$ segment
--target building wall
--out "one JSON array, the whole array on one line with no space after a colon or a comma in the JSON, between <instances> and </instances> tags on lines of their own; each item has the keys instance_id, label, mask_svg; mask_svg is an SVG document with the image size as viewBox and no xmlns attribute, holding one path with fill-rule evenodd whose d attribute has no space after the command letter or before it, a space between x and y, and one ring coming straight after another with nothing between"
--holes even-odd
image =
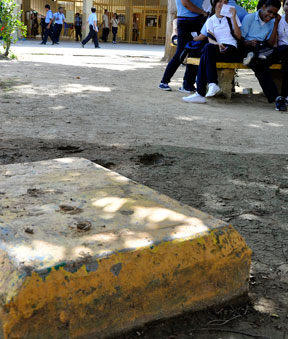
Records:
<instances>
[{"instance_id":1,"label":"building wall","mask_svg":"<svg viewBox=\"0 0 288 339\"><path fill-rule=\"evenodd\" d=\"M74 18L75 13L78 12L83 16L83 29L85 25L84 22L90 13L90 6L95 7L98 18L98 22L100 29L99 35L101 36L101 31L102 17L104 9L108 9L109 15L109 21L112 17L113 13L118 13L121 24L119 28L118 39L121 41L136 42L161 43L165 42L167 12L167 0L88 0L78 1L72 0L68 1L34 0L22 0L22 8L24 12L23 17L24 22L28 25L28 36L31 36L31 15L32 11L36 11L40 22L40 16L46 13L44 7L46 3L50 4L51 8L53 12L57 11L59 6L64 7L64 12L68 18ZM69 29L65 31L65 38L74 39L74 29L72 20L70 20ZM82 34L86 34L85 29ZM112 38L110 33L109 40ZM64 36L64 28L62 34ZM40 26L39 31L40 34Z\"/></svg>"}]
</instances>

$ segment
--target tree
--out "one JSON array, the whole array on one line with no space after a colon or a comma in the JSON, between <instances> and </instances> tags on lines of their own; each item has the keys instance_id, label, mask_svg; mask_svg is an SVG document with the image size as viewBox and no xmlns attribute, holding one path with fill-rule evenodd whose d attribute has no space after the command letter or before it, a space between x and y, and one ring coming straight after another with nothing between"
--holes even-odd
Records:
<instances>
[{"instance_id":1,"label":"tree","mask_svg":"<svg viewBox=\"0 0 288 339\"><path fill-rule=\"evenodd\" d=\"M238 1L238 4L243 7L247 10L249 11L253 11L256 10L258 2L258 0L242 0Z\"/></svg>"},{"instance_id":2,"label":"tree","mask_svg":"<svg viewBox=\"0 0 288 339\"><path fill-rule=\"evenodd\" d=\"M4 56L8 56L11 44L16 42L18 40L14 37L14 33L19 29L21 33L24 38L26 36L27 28L21 21L21 17L22 11L18 12L15 11L17 5L14 0L0 0L0 37L4 42L4 50L5 48Z\"/></svg>"},{"instance_id":3,"label":"tree","mask_svg":"<svg viewBox=\"0 0 288 339\"><path fill-rule=\"evenodd\" d=\"M175 53L175 47L171 47L171 38L173 27L173 21L177 16L177 12L175 0L168 0L167 16L166 35L165 54L163 61L169 61Z\"/></svg>"}]
</instances>

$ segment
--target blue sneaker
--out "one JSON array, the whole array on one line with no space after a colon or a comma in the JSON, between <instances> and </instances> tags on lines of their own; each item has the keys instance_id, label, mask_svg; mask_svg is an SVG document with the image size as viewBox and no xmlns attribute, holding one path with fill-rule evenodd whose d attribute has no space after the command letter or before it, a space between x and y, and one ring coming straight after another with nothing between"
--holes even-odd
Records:
<instances>
[{"instance_id":1,"label":"blue sneaker","mask_svg":"<svg viewBox=\"0 0 288 339\"><path fill-rule=\"evenodd\" d=\"M278 96L275 101L276 108L275 106L276 111L287 111L286 100L284 97L280 96Z\"/></svg>"},{"instance_id":2,"label":"blue sneaker","mask_svg":"<svg viewBox=\"0 0 288 339\"><path fill-rule=\"evenodd\" d=\"M158 87L160 89L164 91L172 91L171 87L167 84L161 82Z\"/></svg>"}]
</instances>

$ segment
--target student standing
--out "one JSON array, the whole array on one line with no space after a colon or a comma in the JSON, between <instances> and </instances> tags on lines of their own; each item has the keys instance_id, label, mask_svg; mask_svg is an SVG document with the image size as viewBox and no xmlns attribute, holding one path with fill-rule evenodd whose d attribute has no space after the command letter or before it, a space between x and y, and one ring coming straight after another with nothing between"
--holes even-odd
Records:
<instances>
[{"instance_id":1,"label":"student standing","mask_svg":"<svg viewBox=\"0 0 288 339\"><path fill-rule=\"evenodd\" d=\"M269 103L275 102L276 106L276 110L282 111L286 111L286 102L284 97L280 96L277 88L273 80L269 67L273 62L274 56L262 56L260 47L262 43L267 47L272 49L277 39L277 33L279 24L281 17L278 13L281 6L280 0L266 0L260 9L255 13L248 14L244 19L242 25L242 37L244 38L245 52L248 53L246 58L244 58L243 63L250 67L254 72L266 97L267 97ZM263 59L259 59L261 55Z\"/></svg>"},{"instance_id":2,"label":"student standing","mask_svg":"<svg viewBox=\"0 0 288 339\"><path fill-rule=\"evenodd\" d=\"M60 35L62 30L63 24L65 21L65 17L63 11L63 7L59 7L58 12L57 11L54 15L55 22L54 27L54 35L55 43L58 44L59 44Z\"/></svg>"},{"instance_id":3,"label":"student standing","mask_svg":"<svg viewBox=\"0 0 288 339\"><path fill-rule=\"evenodd\" d=\"M171 91L171 87L168 85L171 79L181 64L180 60L180 56L184 50L187 43L192 40L191 36L191 32L200 32L205 18L209 14L201 8L203 4L203 0L176 0L177 14L177 30L178 34L177 47L176 52L174 56L168 64L158 88L165 91ZM194 84L195 82L198 66L190 65L186 64L186 70L183 81L183 86L179 88L179 91L187 93L190 93L195 90Z\"/></svg>"},{"instance_id":4,"label":"student standing","mask_svg":"<svg viewBox=\"0 0 288 339\"><path fill-rule=\"evenodd\" d=\"M52 44L53 46L55 42L53 32L53 25L52 27L53 19L53 14L50 8L50 6L51 5L47 4L45 6L46 13L45 22L45 27L43 41L40 43L46 45L48 39L48 35L49 36L52 42Z\"/></svg>"},{"instance_id":5,"label":"student standing","mask_svg":"<svg viewBox=\"0 0 288 339\"><path fill-rule=\"evenodd\" d=\"M109 24L108 11L106 8L102 17L102 40L103 42L107 42L107 41L109 34L110 30L109 28Z\"/></svg>"},{"instance_id":6,"label":"student standing","mask_svg":"<svg viewBox=\"0 0 288 339\"><path fill-rule=\"evenodd\" d=\"M85 39L81 42L82 47L84 48L85 44L91 39L93 40L95 47L96 48L100 48L98 41L98 34L97 19L96 10L95 8L91 8L91 14L89 15L87 23L89 24L89 33Z\"/></svg>"},{"instance_id":7,"label":"student standing","mask_svg":"<svg viewBox=\"0 0 288 339\"><path fill-rule=\"evenodd\" d=\"M111 20L111 24L113 37L112 41L114 45L115 44L117 43L116 39L117 41L117 36L119 21L117 13L115 13L114 12L113 17Z\"/></svg>"},{"instance_id":8,"label":"student standing","mask_svg":"<svg viewBox=\"0 0 288 339\"><path fill-rule=\"evenodd\" d=\"M75 20L75 25L76 37L76 41L78 41L82 39L82 20L79 13L76 13Z\"/></svg>"},{"instance_id":9,"label":"student standing","mask_svg":"<svg viewBox=\"0 0 288 339\"><path fill-rule=\"evenodd\" d=\"M232 19L222 16L220 13L224 4L228 4L228 0L214 0L213 7L213 13L215 9L215 14L208 19L205 24L207 29L209 42L203 49L200 60L197 76L197 92L187 97L182 98L185 102L198 103L206 103L205 97L213 97L220 91L220 87L218 85L218 80L216 64L217 61L230 61L237 58L237 39L241 39L241 32L240 28L241 24L234 7L230 9L232 15ZM207 83L208 85L208 92L206 93Z\"/></svg>"}]
</instances>

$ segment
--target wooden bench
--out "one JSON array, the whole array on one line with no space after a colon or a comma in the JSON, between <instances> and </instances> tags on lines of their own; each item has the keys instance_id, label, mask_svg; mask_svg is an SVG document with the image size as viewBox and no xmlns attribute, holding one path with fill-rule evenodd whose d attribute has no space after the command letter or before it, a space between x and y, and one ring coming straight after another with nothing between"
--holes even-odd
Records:
<instances>
[{"instance_id":1,"label":"wooden bench","mask_svg":"<svg viewBox=\"0 0 288 339\"><path fill-rule=\"evenodd\" d=\"M221 90L227 99L231 99L233 85L233 81L235 74L235 70L240 69L249 69L249 67L245 66L241 63L231 62L232 63L222 62L216 63L218 75L218 80ZM272 76L275 83L280 92L282 81L282 71L281 73L282 65L280 64L274 64L269 68L274 71L272 71ZM187 64L197 65L198 66L200 62L200 58L187 58Z\"/></svg>"}]
</instances>

